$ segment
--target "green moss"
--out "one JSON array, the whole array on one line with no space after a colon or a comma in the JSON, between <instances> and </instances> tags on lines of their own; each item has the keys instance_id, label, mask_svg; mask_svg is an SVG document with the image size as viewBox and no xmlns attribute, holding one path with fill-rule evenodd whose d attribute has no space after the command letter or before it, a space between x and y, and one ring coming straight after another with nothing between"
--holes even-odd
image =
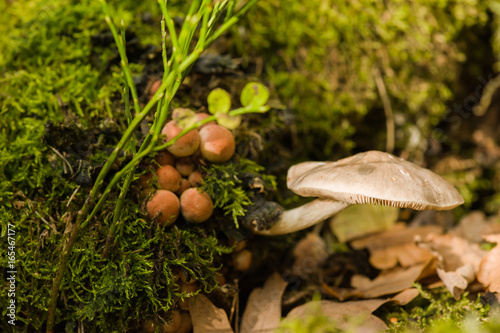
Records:
<instances>
[{"instance_id":1,"label":"green moss","mask_svg":"<svg viewBox=\"0 0 500 333\"><path fill-rule=\"evenodd\" d=\"M397 319L396 323L389 325L388 332L431 332L435 333L442 332L496 332L500 324L497 318L498 308L490 308L483 297L472 298L466 293L458 300L454 299L445 288L441 288L429 291L424 291L419 284L417 286L421 295L404 307L394 306L394 312L389 312L381 311L389 323L389 318Z\"/></svg>"},{"instance_id":2,"label":"green moss","mask_svg":"<svg viewBox=\"0 0 500 333\"><path fill-rule=\"evenodd\" d=\"M113 42L103 41L109 29L103 18L102 7L98 1L33 0L0 4L0 63L2 91L0 95L0 213L2 239L6 239L6 222L16 224L16 289L17 329L28 331L41 331L46 319L52 282L59 263L61 249L74 226L76 214L86 199L88 187L79 186L63 171L79 159L86 158L92 165L101 163L109 154L106 149L115 145L119 132L126 124L122 101L123 77L116 63L117 51ZM118 194L114 192L99 215L78 239L61 287L57 313L58 330L66 328L71 332L81 321L89 332L122 332L146 318L168 318L169 310L186 294L179 291L173 273L175 269L183 271L197 280L202 290L209 291L216 286L215 271L219 268L218 256L231 250L218 244L215 234L198 227L185 225L164 229L148 221L132 192L124 205L117 234L108 258L103 260L102 255ZM144 42L158 41L159 31L147 37L155 25L143 24L141 14L158 6L153 2L141 4L132 1L116 2L114 16ZM48 121L78 128L79 133L89 134L87 138L75 137L71 145L87 147L82 151L66 152L63 141L58 155L43 139ZM7 288L0 289L1 314L5 317L8 303ZM6 247L0 246L0 265L7 267ZM137 76L143 72L143 65L130 63L132 73ZM12 331L6 320L0 323L0 331Z\"/></svg>"},{"instance_id":3,"label":"green moss","mask_svg":"<svg viewBox=\"0 0 500 333\"><path fill-rule=\"evenodd\" d=\"M163 228L141 217L142 213L127 210L121 214L125 220L119 230L109 260L102 260L102 244L95 244L95 239L103 239L102 235L94 235L103 229L96 226L95 230L86 235L72 257L69 269L72 275L63 288L62 299L66 295L72 299L72 310L68 311L66 321L79 320L89 321L88 327L103 331L124 331L134 323L147 319L168 318L169 309L175 307L178 299L185 297L187 293L179 291L174 271L180 270L197 280L202 290L209 292L216 286L215 272L217 268L215 256L231 250L218 245L215 235L209 234L201 228L191 226L182 228L175 226ZM134 203L127 203L127 207L134 207Z\"/></svg>"},{"instance_id":4,"label":"green moss","mask_svg":"<svg viewBox=\"0 0 500 333\"><path fill-rule=\"evenodd\" d=\"M276 183L274 177L261 173L265 169L252 161L242 158L237 161L224 164L212 164L205 168L206 175L203 179L202 189L212 198L214 198L214 207L223 209L225 215L231 216L236 226L238 227L238 217L243 217L246 212L246 207L252 204L252 192L245 188L243 184L243 178L252 175L256 177L263 177L262 190L276 190Z\"/></svg>"},{"instance_id":5,"label":"green moss","mask_svg":"<svg viewBox=\"0 0 500 333\"><path fill-rule=\"evenodd\" d=\"M316 0L304 2L273 0L259 3L258 8L247 17L248 30L238 36L245 42L239 43L241 52L250 57L263 57L264 71L284 101L293 111L300 145L294 147L296 153L306 153L311 157L324 159L330 155L339 156L355 147L352 137L362 124L363 117L370 111L376 112L378 120L366 125L373 137L377 131L385 131L385 118L379 90L375 82L378 75L383 80L394 112L396 127L396 147L414 153L425 151L426 139L431 128L441 120L453 95L451 87L456 81L465 57L461 32L474 25L484 24L487 19L487 1L449 0L429 2L425 1L322 1ZM369 141L369 148L384 149L384 142Z\"/></svg>"},{"instance_id":6,"label":"green moss","mask_svg":"<svg viewBox=\"0 0 500 333\"><path fill-rule=\"evenodd\" d=\"M483 333L497 332L500 328L500 321L498 316L500 308L496 307L490 309L483 298L471 299L470 295L464 294L457 302L444 287L430 291L425 291L418 285L420 296L404 307L389 303L384 305L375 312L376 315L386 320L388 327L384 332L393 332L418 333L422 332L437 333L468 333L472 332ZM340 329L338 323L330 317L325 316L320 309L319 303L312 302L306 312L307 315L299 319L287 320L280 326L278 332L357 332L365 318L354 313L348 316Z\"/></svg>"}]
</instances>

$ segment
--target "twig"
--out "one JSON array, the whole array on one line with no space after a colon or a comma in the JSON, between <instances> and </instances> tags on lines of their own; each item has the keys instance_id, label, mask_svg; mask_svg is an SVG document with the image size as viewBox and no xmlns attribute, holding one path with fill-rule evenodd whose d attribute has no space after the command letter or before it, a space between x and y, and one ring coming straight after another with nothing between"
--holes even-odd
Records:
<instances>
[{"instance_id":1,"label":"twig","mask_svg":"<svg viewBox=\"0 0 500 333\"><path fill-rule=\"evenodd\" d=\"M80 190L81 186L80 185L78 186L77 187L69 199L66 206L69 207L69 206L71 202L74 198L79 190Z\"/></svg>"},{"instance_id":2,"label":"twig","mask_svg":"<svg viewBox=\"0 0 500 333\"><path fill-rule=\"evenodd\" d=\"M70 170L71 174L73 174L74 173L71 165L67 159L55 148L51 146L49 146L63 161L67 164Z\"/></svg>"},{"instance_id":3,"label":"twig","mask_svg":"<svg viewBox=\"0 0 500 333\"><path fill-rule=\"evenodd\" d=\"M377 86L378 91L382 100L386 121L386 128L387 132L386 137L386 152L392 153L394 149L395 135L395 130L394 119L391 105L389 97L383 80L378 70L374 70L375 78L375 82Z\"/></svg>"},{"instance_id":4,"label":"twig","mask_svg":"<svg viewBox=\"0 0 500 333\"><path fill-rule=\"evenodd\" d=\"M474 115L478 117L483 116L486 112L490 106L493 95L497 90L500 86L500 76L497 76L486 84L483 90L481 98L478 104L473 109Z\"/></svg>"}]
</instances>

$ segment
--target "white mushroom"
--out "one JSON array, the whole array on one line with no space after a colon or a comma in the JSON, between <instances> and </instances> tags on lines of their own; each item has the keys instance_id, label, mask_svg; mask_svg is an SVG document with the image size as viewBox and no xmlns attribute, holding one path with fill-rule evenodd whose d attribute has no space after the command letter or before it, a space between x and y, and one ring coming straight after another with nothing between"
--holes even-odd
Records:
<instances>
[{"instance_id":1,"label":"white mushroom","mask_svg":"<svg viewBox=\"0 0 500 333\"><path fill-rule=\"evenodd\" d=\"M451 209L463 203L463 198L453 186L435 173L390 154L378 151L368 151L334 162L305 162L291 167L288 172L287 183L288 188L302 196L320 198L302 206L283 212L276 223L269 230L254 230L255 233L263 235L276 235L285 234L301 230L316 224L334 215L351 204L375 204L419 210L446 210Z\"/></svg>"}]
</instances>

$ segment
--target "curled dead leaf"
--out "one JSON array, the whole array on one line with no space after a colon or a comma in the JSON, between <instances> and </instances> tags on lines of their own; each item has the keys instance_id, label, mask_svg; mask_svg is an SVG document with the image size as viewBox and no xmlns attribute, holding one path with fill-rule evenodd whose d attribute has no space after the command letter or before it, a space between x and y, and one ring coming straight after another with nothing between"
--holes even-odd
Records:
<instances>
[{"instance_id":1,"label":"curled dead leaf","mask_svg":"<svg viewBox=\"0 0 500 333\"><path fill-rule=\"evenodd\" d=\"M421 264L406 268L398 267L382 272L379 276L372 280L364 276L356 275L351 279L351 284L357 292L361 293L366 298L373 298L385 295L393 294L402 291L411 287L413 283L423 278L434 274L434 260L430 259L427 263Z\"/></svg>"},{"instance_id":2,"label":"curled dead leaf","mask_svg":"<svg viewBox=\"0 0 500 333\"><path fill-rule=\"evenodd\" d=\"M471 264L467 264L460 267L453 271L446 272L445 270L440 268L436 268L437 273L439 277L456 300L458 300L463 293L467 287L475 278L475 274L474 269Z\"/></svg>"},{"instance_id":3,"label":"curled dead leaf","mask_svg":"<svg viewBox=\"0 0 500 333\"><path fill-rule=\"evenodd\" d=\"M396 295L391 298L391 300L402 306L406 305L409 303L419 295L419 291L415 288L410 288L402 291Z\"/></svg>"},{"instance_id":4,"label":"curled dead leaf","mask_svg":"<svg viewBox=\"0 0 500 333\"><path fill-rule=\"evenodd\" d=\"M488 235L484 237L488 242L497 243L495 247L487 253L481 261L477 275L477 280L490 290L488 291L493 292L500 293L500 234L495 234L493 235Z\"/></svg>"},{"instance_id":5,"label":"curled dead leaf","mask_svg":"<svg viewBox=\"0 0 500 333\"><path fill-rule=\"evenodd\" d=\"M292 270L295 275L303 277L309 274L314 274L318 271L319 266L329 255L325 241L316 233L308 233L305 237L298 242L293 251L295 259Z\"/></svg>"},{"instance_id":6,"label":"curled dead leaf","mask_svg":"<svg viewBox=\"0 0 500 333\"><path fill-rule=\"evenodd\" d=\"M219 332L222 333L234 333L224 310L215 306L207 297L199 293L190 304L189 311L191 316L193 327L193 333Z\"/></svg>"},{"instance_id":7,"label":"curled dead leaf","mask_svg":"<svg viewBox=\"0 0 500 333\"><path fill-rule=\"evenodd\" d=\"M281 317L281 300L285 289L288 283L282 279L282 277L277 273L273 273L266 281L263 287L254 289L250 295L242 318L241 327L241 333L272 332L279 326Z\"/></svg>"},{"instance_id":8,"label":"curled dead leaf","mask_svg":"<svg viewBox=\"0 0 500 333\"><path fill-rule=\"evenodd\" d=\"M322 314L334 320L340 329L347 329L349 319L354 317L362 319L362 322L357 325L357 332L370 333L379 332L387 328L384 322L379 318L371 314L371 313L390 300L377 299L367 300L343 302L335 302L327 300L317 301L313 301L297 307L290 311L282 323L298 318L304 318L311 315L318 315Z\"/></svg>"},{"instance_id":9,"label":"curled dead leaf","mask_svg":"<svg viewBox=\"0 0 500 333\"><path fill-rule=\"evenodd\" d=\"M351 244L355 249L367 248L370 252L370 263L375 267L383 270L395 267L399 264L404 267L408 267L427 262L433 257L432 253L425 249L418 247L415 243L415 237L422 238L429 234L434 233L440 234L443 228L436 226L425 226L414 228L409 228L402 224L398 224L390 230L374 235L353 241Z\"/></svg>"},{"instance_id":10,"label":"curled dead leaf","mask_svg":"<svg viewBox=\"0 0 500 333\"><path fill-rule=\"evenodd\" d=\"M438 275L453 296L458 299L470 282L474 281L479 268L479 264L486 253L476 244L457 236L448 234L446 235L429 235L420 245L428 248L434 253L438 260L437 267L437 271Z\"/></svg>"}]
</instances>

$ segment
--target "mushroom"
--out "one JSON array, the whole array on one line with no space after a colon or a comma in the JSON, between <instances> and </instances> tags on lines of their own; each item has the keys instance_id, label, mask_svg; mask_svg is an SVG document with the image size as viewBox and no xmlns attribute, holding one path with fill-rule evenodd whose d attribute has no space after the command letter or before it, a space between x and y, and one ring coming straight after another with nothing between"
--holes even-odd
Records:
<instances>
[{"instance_id":1,"label":"mushroom","mask_svg":"<svg viewBox=\"0 0 500 333\"><path fill-rule=\"evenodd\" d=\"M188 178L189 181L191 186L196 187L201 186L203 182L203 177L202 173L198 171L195 171L189 175Z\"/></svg>"},{"instance_id":2,"label":"mushroom","mask_svg":"<svg viewBox=\"0 0 500 333\"><path fill-rule=\"evenodd\" d=\"M203 127L199 132L200 138L200 149L202 156L212 163L222 163L228 161L233 155L235 151L235 140L231 131L224 127L214 124Z\"/></svg>"},{"instance_id":3,"label":"mushroom","mask_svg":"<svg viewBox=\"0 0 500 333\"><path fill-rule=\"evenodd\" d=\"M178 197L174 193L170 191L164 190L158 190L148 202L146 207L149 215L152 218L156 218L161 225L169 226L175 222L179 214L180 205Z\"/></svg>"},{"instance_id":4,"label":"mushroom","mask_svg":"<svg viewBox=\"0 0 500 333\"><path fill-rule=\"evenodd\" d=\"M180 187L175 193L180 196L183 192L191 187L191 185L189 181L187 179L183 178L182 178L180 183Z\"/></svg>"},{"instance_id":5,"label":"mushroom","mask_svg":"<svg viewBox=\"0 0 500 333\"><path fill-rule=\"evenodd\" d=\"M175 169L184 177L188 177L191 173L195 171L196 165L194 161L189 157L180 157L175 163Z\"/></svg>"},{"instance_id":6,"label":"mushroom","mask_svg":"<svg viewBox=\"0 0 500 333\"><path fill-rule=\"evenodd\" d=\"M319 198L302 206L283 212L273 226L266 230L254 230L255 233L263 235L281 235L301 230L316 224L332 216L352 204L375 204L419 210L449 210L463 203L463 198L453 186L435 173L390 154L378 151L369 151L333 162L307 162L292 166L288 171L287 182L288 188L302 196Z\"/></svg>"},{"instance_id":7,"label":"mushroom","mask_svg":"<svg viewBox=\"0 0 500 333\"><path fill-rule=\"evenodd\" d=\"M210 115L206 113L197 113L196 116L196 121L198 122L207 118L211 116ZM200 126L200 128L202 128L209 125L216 124L216 122L214 121L210 121Z\"/></svg>"},{"instance_id":8,"label":"mushroom","mask_svg":"<svg viewBox=\"0 0 500 333\"><path fill-rule=\"evenodd\" d=\"M190 188L185 190L180 197L180 208L183 216L187 221L196 223L200 223L205 221L209 219L212 214L213 210L213 204L212 200L208 194L196 188Z\"/></svg>"},{"instance_id":9,"label":"mushroom","mask_svg":"<svg viewBox=\"0 0 500 333\"><path fill-rule=\"evenodd\" d=\"M175 333L178 331L181 326L182 322L182 316L180 311L178 310L173 310L171 314L171 318L169 322L163 326L163 332L166 333Z\"/></svg>"},{"instance_id":10,"label":"mushroom","mask_svg":"<svg viewBox=\"0 0 500 333\"><path fill-rule=\"evenodd\" d=\"M193 129L181 137L177 141L166 149L176 157L185 157L194 154L197 150L200 144L200 137L199 133L197 129ZM170 141L179 134L181 133L183 129L177 126L173 119L166 124L162 130L162 134L166 136L166 142Z\"/></svg>"},{"instance_id":11,"label":"mushroom","mask_svg":"<svg viewBox=\"0 0 500 333\"><path fill-rule=\"evenodd\" d=\"M162 150L157 153L155 157L155 161L161 166L166 165L172 165L172 167L175 163L175 157L173 154L166 150Z\"/></svg>"},{"instance_id":12,"label":"mushroom","mask_svg":"<svg viewBox=\"0 0 500 333\"><path fill-rule=\"evenodd\" d=\"M165 165L159 168L158 168L156 172L158 180L158 184L162 189L167 190L174 192L179 191L181 184L181 176L177 170L173 166L169 165Z\"/></svg>"},{"instance_id":13,"label":"mushroom","mask_svg":"<svg viewBox=\"0 0 500 333\"><path fill-rule=\"evenodd\" d=\"M235 270L243 272L248 270L251 266L252 260L252 252L246 249L244 249L236 253L233 259L233 265Z\"/></svg>"}]
</instances>

